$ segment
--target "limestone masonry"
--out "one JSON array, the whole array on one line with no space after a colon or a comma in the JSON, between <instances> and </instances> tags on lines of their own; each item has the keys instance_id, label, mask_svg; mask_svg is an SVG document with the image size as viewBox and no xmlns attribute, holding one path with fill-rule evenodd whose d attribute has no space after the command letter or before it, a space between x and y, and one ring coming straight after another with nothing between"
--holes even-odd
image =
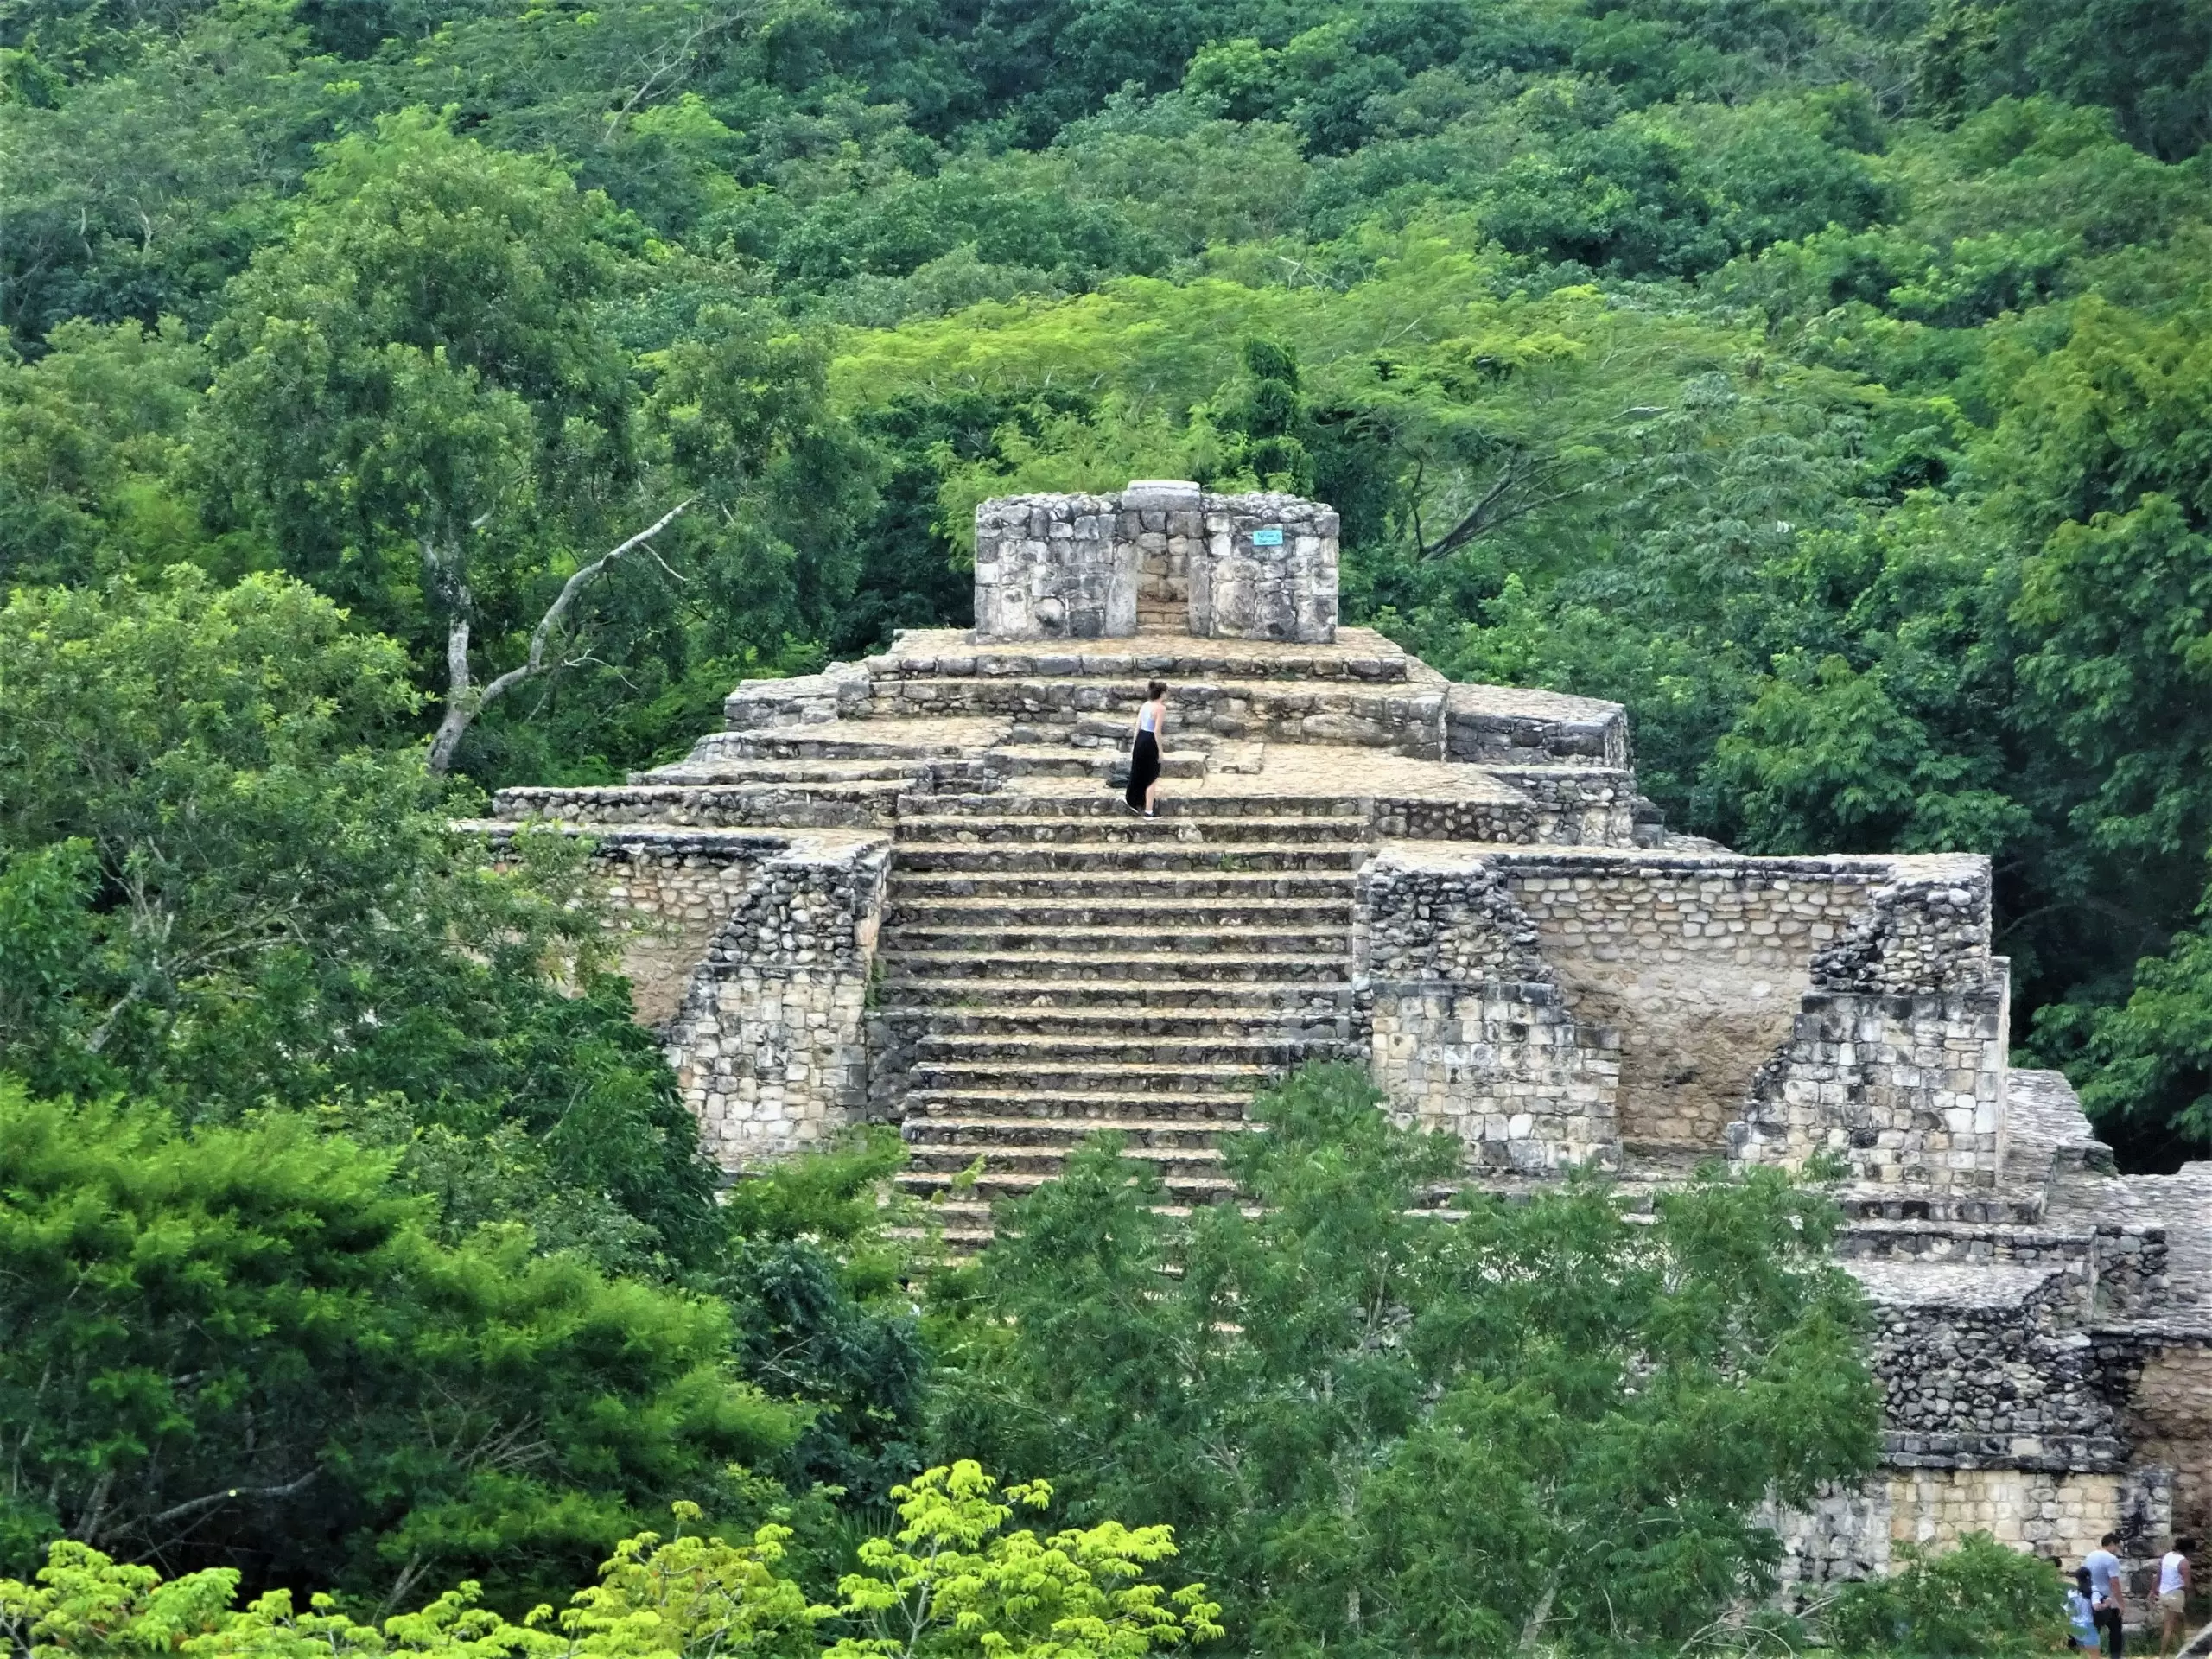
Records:
<instances>
[{"instance_id":1,"label":"limestone masonry","mask_svg":"<svg viewBox=\"0 0 2212 1659\"><path fill-rule=\"evenodd\" d=\"M734 1174L873 1118L899 1123L912 1154L904 1185L935 1205L950 1243L980 1243L992 1198L1046 1181L1084 1134L1115 1127L1184 1205L1228 1197L1219 1153L1257 1087L1309 1058L1362 1060L1405 1118L1461 1137L1474 1179L1508 1192L1594 1162L1638 1200L1710 1159L1796 1166L1822 1153L1843 1165L1847 1261L1878 1309L1878 1365L1889 1397L1885 1465L1875 1478L1780 1521L1800 1583L1882 1569L1894 1544L1986 1528L2020 1547L2071 1560L2111 1529L2141 1565L2177 1529L2212 1530L2212 1164L2161 1177L2117 1175L2061 1077L2009 1070L2008 963L1991 953L1990 870L1979 856L1753 858L1669 831L1637 791L1623 709L1553 692L1452 683L1377 634L1337 625L1337 514L1317 503L1148 480L1115 496L1027 496L976 510L976 631L909 631L883 655L801 679L743 683L689 758L611 788L503 791L495 830L547 818L588 835L620 911L640 1017L658 1028L709 1148ZM1113 785L1144 681L1171 684L1161 820L1132 817Z\"/></svg>"}]
</instances>

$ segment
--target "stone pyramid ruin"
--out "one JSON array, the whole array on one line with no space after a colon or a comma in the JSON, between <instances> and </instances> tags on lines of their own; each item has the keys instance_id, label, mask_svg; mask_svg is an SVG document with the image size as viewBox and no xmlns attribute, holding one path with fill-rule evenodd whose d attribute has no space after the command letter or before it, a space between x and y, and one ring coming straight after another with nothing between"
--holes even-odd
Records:
<instances>
[{"instance_id":1,"label":"stone pyramid ruin","mask_svg":"<svg viewBox=\"0 0 2212 1659\"><path fill-rule=\"evenodd\" d=\"M1710 1160L1796 1166L1823 1153L1844 1166L1845 1255L1878 1311L1876 1362L1889 1399L1885 1465L1872 1479L1782 1522L1800 1582L1882 1570L1895 1543L1977 1530L2071 1561L2109 1530L2152 1560L2174 1530L2212 1525L2212 1164L2164 1176L2118 1176L2061 1076L2010 1067L2008 964L1991 952L1991 872L1980 856L1751 857L1669 831L1637 789L1627 721L1619 705L1540 690L1452 683L1378 634L1338 623L1338 516L1316 502L1150 480L1114 495L1015 496L977 509L975 630L907 631L883 654L804 678L741 683L689 757L613 787L502 791L494 834L542 819L586 835L618 909L640 1017L658 1029L709 1152L734 1176L871 1119L899 1124L911 1158L900 1179L958 1246L987 1239L991 1200L1050 1180L1084 1135L1116 1128L1182 1205L1229 1198L1220 1154L1258 1088L1316 1057L1363 1062L1402 1118L1461 1138L1471 1180L1511 1192L1596 1164L1636 1200ZM1160 820L1130 817L1116 786L1144 683L1170 684Z\"/></svg>"}]
</instances>

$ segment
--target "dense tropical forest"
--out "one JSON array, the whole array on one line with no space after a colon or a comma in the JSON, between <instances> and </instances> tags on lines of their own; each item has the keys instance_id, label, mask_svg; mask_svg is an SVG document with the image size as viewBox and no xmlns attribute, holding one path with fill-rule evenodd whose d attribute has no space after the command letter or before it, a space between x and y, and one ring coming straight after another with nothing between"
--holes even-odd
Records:
<instances>
[{"instance_id":1,"label":"dense tropical forest","mask_svg":"<svg viewBox=\"0 0 2212 1659\"><path fill-rule=\"evenodd\" d=\"M1402 1214L1440 1156L1340 1073L1295 1081L1241 1174L1266 1210L1164 1220L1103 1146L976 1267L921 1276L874 1197L898 1148L867 1140L720 1194L650 1037L634 1027L574 849L531 840L499 871L451 824L503 782L596 782L683 751L737 679L798 672L967 613L969 510L987 494L1168 475L1314 493L1343 512L1347 608L1456 677L1556 687L1629 705L1645 786L1678 827L1757 852L1974 849L1993 858L2018 1046L2069 1072L2130 1167L2164 1168L2212 1145L2212 3L2169 0L0 0L0 1575L54 1560L47 1588L0 1581L0 1621L17 1651L524 1650L1127 1654L1209 1636L1273 1656L1751 1643L1731 1611L1776 1561L1756 1506L1867 1466L1878 1416L1821 1198L1778 1184L1700 1184L1633 1227L1592 1187L1422 1230ZM1838 1641L1904 1641L1922 1599L2017 1633L2040 1591L1945 1557L1835 1612ZM1038 1504L1065 1548L1003 1528ZM556 1623L505 1624L594 1580Z\"/></svg>"}]
</instances>

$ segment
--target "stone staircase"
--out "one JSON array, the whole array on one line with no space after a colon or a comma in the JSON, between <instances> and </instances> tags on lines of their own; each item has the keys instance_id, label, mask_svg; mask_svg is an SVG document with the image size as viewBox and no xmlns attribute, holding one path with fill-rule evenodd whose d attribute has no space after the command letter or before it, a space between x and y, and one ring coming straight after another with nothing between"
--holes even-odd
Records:
<instances>
[{"instance_id":1,"label":"stone staircase","mask_svg":"<svg viewBox=\"0 0 2212 1659\"><path fill-rule=\"evenodd\" d=\"M1306 1060L1365 1052L1352 997L1351 922L1357 872L1371 852L1367 817L1356 799L1206 797L1165 802L1160 820L1139 820L1103 788L1098 795L918 795L901 803L876 999L885 1055L876 1086L901 1099L910 1158L901 1186L931 1203L950 1246L967 1249L987 1239L990 1201L1027 1192L1059 1173L1069 1151L1088 1134L1119 1130L1130 1156L1150 1162L1176 1206L1213 1202L1232 1190L1221 1166L1223 1137L1243 1131L1245 1104L1266 1084Z\"/></svg>"}]
</instances>

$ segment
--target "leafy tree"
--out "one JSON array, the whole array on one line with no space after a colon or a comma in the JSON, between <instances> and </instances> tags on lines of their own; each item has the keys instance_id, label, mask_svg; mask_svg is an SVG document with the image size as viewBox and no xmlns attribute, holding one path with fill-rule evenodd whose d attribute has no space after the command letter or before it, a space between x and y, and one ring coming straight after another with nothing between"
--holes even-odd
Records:
<instances>
[{"instance_id":1,"label":"leafy tree","mask_svg":"<svg viewBox=\"0 0 2212 1659\"><path fill-rule=\"evenodd\" d=\"M727 1192L724 1208L734 1239L716 1286L736 1309L740 1350L747 1376L772 1396L805 1403L811 1417L779 1468L795 1487L839 1486L855 1504L880 1504L895 1484L924 1461L919 1447L932 1366L906 1287L912 1264L885 1236L886 1223L899 1214L883 1203L889 1179L905 1156L896 1134L880 1127L845 1145L749 1173Z\"/></svg>"},{"instance_id":2,"label":"leafy tree","mask_svg":"<svg viewBox=\"0 0 2212 1659\"><path fill-rule=\"evenodd\" d=\"M1219 466L1224 474L1247 474L1259 487L1309 495L1315 486L1316 469L1313 454L1300 430L1311 425L1300 396L1298 366L1294 354L1279 343L1256 338L1245 340L1240 353L1244 373L1211 415L1211 423L1227 436Z\"/></svg>"},{"instance_id":3,"label":"leafy tree","mask_svg":"<svg viewBox=\"0 0 2212 1659\"><path fill-rule=\"evenodd\" d=\"M620 982L606 978L575 850L544 839L524 845L515 868L490 871L483 842L451 827L452 802L401 741L416 698L393 643L351 631L343 613L295 581L259 575L224 589L187 568L150 588L124 579L96 590L23 590L0 613L0 698L12 711L0 744L0 908L14 944L0 970L0 1064L50 1090L130 1090L195 1118L230 1118L271 1102L296 1109L348 1101L359 1128L408 1145L411 1166L456 1196L458 1216L536 1213L552 1240L590 1244L608 1262L706 1260L721 1234L693 1125Z\"/></svg>"},{"instance_id":4,"label":"leafy tree","mask_svg":"<svg viewBox=\"0 0 2212 1659\"><path fill-rule=\"evenodd\" d=\"M0 1087L0 1416L9 1473L0 1494L0 1547L22 1567L54 1535L176 1564L239 1562L258 1583L317 1580L396 1607L426 1580L464 1571L523 1607L598 1560L652 1505L688 1491L733 1515L756 1506L760 1494L724 1465L773 1458L797 1433L801 1413L769 1402L734 1376L726 1309L709 1300L602 1276L574 1255L537 1255L520 1228L486 1230L451 1249L430 1238L431 1205L392 1185L391 1160L286 1113L188 1134L150 1104L72 1106L33 1101L10 1083Z\"/></svg>"},{"instance_id":5,"label":"leafy tree","mask_svg":"<svg viewBox=\"0 0 2212 1659\"><path fill-rule=\"evenodd\" d=\"M1027 1529L1001 1530L1019 1507L1043 1508L1052 1501L1052 1487L1041 1480L1010 1485L1002 1492L973 1460L928 1470L895 1491L902 1527L893 1538L868 1540L858 1551L861 1569L841 1580L844 1612L875 1633L843 1638L829 1651L833 1659L897 1658L918 1651L1026 1659L1122 1659L1219 1637L1218 1605L1205 1599L1205 1586L1192 1584L1170 1593L1142 1579L1147 1569L1177 1554L1171 1529L1158 1525L1128 1528L1113 1520L1040 1539Z\"/></svg>"},{"instance_id":6,"label":"leafy tree","mask_svg":"<svg viewBox=\"0 0 2212 1659\"><path fill-rule=\"evenodd\" d=\"M620 263L610 204L578 192L557 167L483 150L424 118L387 121L374 144L358 137L340 143L314 180L316 206L238 283L214 345L220 361L199 445L200 460L266 527L295 569L382 628L418 639L429 633L446 669L446 715L432 751L433 771L444 770L468 722L486 702L558 664L547 658L577 596L595 576L666 527L667 504L626 537L607 529L634 505L628 362L592 325L590 302L611 290ZM521 630L530 634L523 663L480 686L472 673L472 636L479 649ZM584 548L604 535L611 550Z\"/></svg>"},{"instance_id":7,"label":"leafy tree","mask_svg":"<svg viewBox=\"0 0 2212 1659\"><path fill-rule=\"evenodd\" d=\"M1824 1254L1839 1221L1831 1205L1766 1173L1740 1182L1709 1178L1662 1199L1651 1225L1631 1221L1601 1183L1580 1179L1519 1205L1467 1193L1459 1220L1422 1210L1458 1167L1457 1143L1391 1127L1363 1073L1311 1067L1255 1106L1266 1131L1236 1141L1230 1164L1255 1211L1224 1205L1179 1221L1156 1213L1157 1189L1106 1140L1077 1155L1065 1179L1011 1210L982 1264L941 1431L1014 1467L1055 1458L1075 1514L1136 1513L1167 1521L1239 1615L1240 1637L1266 1651L1501 1649L1560 1630L1570 1640L1681 1641L1725 1605L1765 1585L1780 1545L1756 1517L1770 1494L1790 1503L1872 1464L1879 1406L1859 1351L1858 1293Z\"/></svg>"},{"instance_id":8,"label":"leafy tree","mask_svg":"<svg viewBox=\"0 0 2212 1659\"><path fill-rule=\"evenodd\" d=\"M204 355L173 318L155 332L130 321L106 327L76 321L56 327L38 361L0 363L0 585L77 582L214 553L190 503L180 499L171 478L181 462L184 423L207 379Z\"/></svg>"}]
</instances>

